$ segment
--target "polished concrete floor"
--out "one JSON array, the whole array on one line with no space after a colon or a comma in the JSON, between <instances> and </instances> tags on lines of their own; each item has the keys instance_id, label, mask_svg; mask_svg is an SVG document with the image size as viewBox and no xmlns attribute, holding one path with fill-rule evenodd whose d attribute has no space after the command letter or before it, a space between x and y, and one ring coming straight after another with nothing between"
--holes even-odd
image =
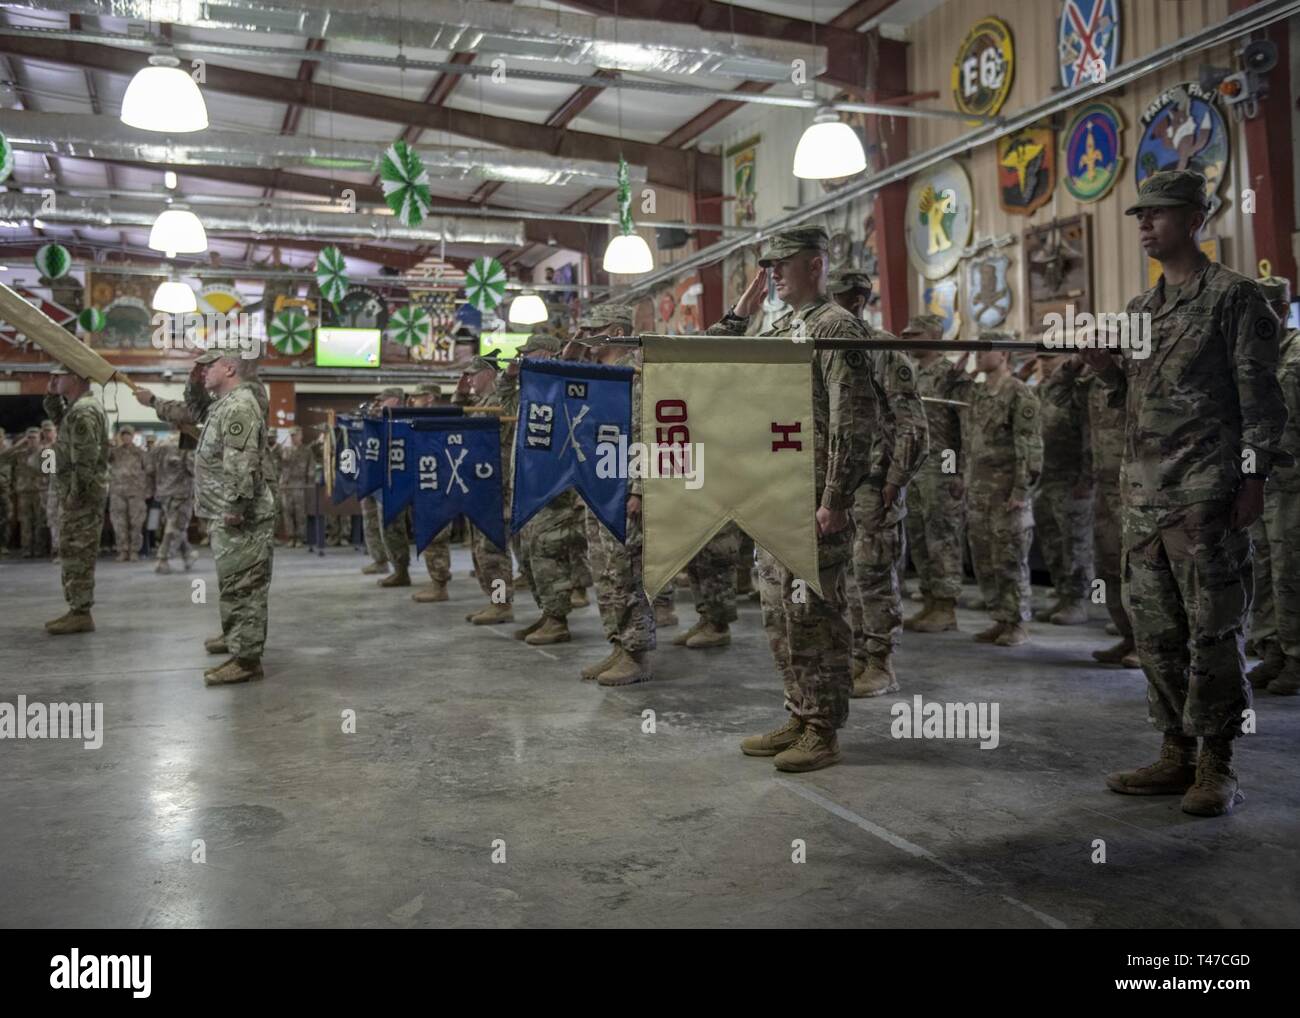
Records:
<instances>
[{"instance_id":1,"label":"polished concrete floor","mask_svg":"<svg viewBox=\"0 0 1300 1018\"><path fill-rule=\"evenodd\" d=\"M1090 666L1087 651L1110 642L1100 627L1033 626L1033 645L997 650L970 642L983 617L963 611L963 633L906 637L899 657L902 693L853 704L837 768L791 776L738 752L737 739L782 720L779 690L754 603L744 602L732 648L703 652L673 647L665 630L655 682L611 691L578 680L578 668L605 655L594 607L573 614L573 644L533 649L509 638L510 627L476 628L461 621L480 598L458 548L450 603L418 606L404 590L377 590L355 551L277 552L265 682L205 689L202 638L216 631L215 606L191 603L191 579L215 580L207 554L193 575L156 576L149 565L100 560L96 633L54 639L40 625L63 610L54 566L0 561L0 702L103 702L106 728L102 749L56 740L0 742L0 923L8 927L394 926L1273 927L1298 924L1300 700L1260 696L1258 729L1237 754L1247 800L1231 818L1198 821L1179 812L1177 799L1111 795L1100 780L1108 769L1152 760L1159 740L1146 723L1142 675ZM929 700L998 702L1001 745L985 751L971 741L891 739L891 705L919 694ZM343 711L355 711L356 734L343 733ZM644 711L654 711L655 733L643 733ZM683 626L693 614L678 593Z\"/></svg>"}]
</instances>

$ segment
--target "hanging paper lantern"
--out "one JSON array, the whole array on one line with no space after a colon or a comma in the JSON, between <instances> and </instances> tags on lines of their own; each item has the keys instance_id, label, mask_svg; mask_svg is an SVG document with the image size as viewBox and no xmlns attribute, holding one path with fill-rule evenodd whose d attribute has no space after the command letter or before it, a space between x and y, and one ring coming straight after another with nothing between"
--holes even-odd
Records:
<instances>
[{"instance_id":1,"label":"hanging paper lantern","mask_svg":"<svg viewBox=\"0 0 1300 1018\"><path fill-rule=\"evenodd\" d=\"M413 227L422 222L428 213L431 202L428 174L420 157L404 140L398 140L386 150L380 162L381 185L386 202L397 218L406 226Z\"/></svg>"},{"instance_id":2,"label":"hanging paper lantern","mask_svg":"<svg viewBox=\"0 0 1300 1018\"><path fill-rule=\"evenodd\" d=\"M271 344L277 351L287 355L296 355L305 351L311 344L311 330L306 317L300 311L288 310L280 313L273 319L268 328L268 337Z\"/></svg>"},{"instance_id":3,"label":"hanging paper lantern","mask_svg":"<svg viewBox=\"0 0 1300 1018\"><path fill-rule=\"evenodd\" d=\"M466 276L466 295L469 303L481 312L490 311L502 302L507 277L504 268L493 258L485 256L475 260L468 269Z\"/></svg>"},{"instance_id":4,"label":"hanging paper lantern","mask_svg":"<svg viewBox=\"0 0 1300 1018\"><path fill-rule=\"evenodd\" d=\"M56 243L48 243L39 248L35 256L35 264L42 276L52 280L60 278L67 274L71 266L71 257L66 248Z\"/></svg>"},{"instance_id":5,"label":"hanging paper lantern","mask_svg":"<svg viewBox=\"0 0 1300 1018\"><path fill-rule=\"evenodd\" d=\"M390 316L385 332L386 338L407 347L415 347L430 337L431 318L421 306L410 304L393 312Z\"/></svg>"},{"instance_id":6,"label":"hanging paper lantern","mask_svg":"<svg viewBox=\"0 0 1300 1018\"><path fill-rule=\"evenodd\" d=\"M0 132L0 184L10 176L14 166L14 154L13 150L4 134Z\"/></svg>"},{"instance_id":7,"label":"hanging paper lantern","mask_svg":"<svg viewBox=\"0 0 1300 1018\"><path fill-rule=\"evenodd\" d=\"M317 283L323 298L333 304L338 304L346 294L348 287L345 259L336 246L328 246L319 253L315 269Z\"/></svg>"},{"instance_id":8,"label":"hanging paper lantern","mask_svg":"<svg viewBox=\"0 0 1300 1018\"><path fill-rule=\"evenodd\" d=\"M90 333L97 333L103 330L107 323L106 313L98 308L88 307L81 311L78 317L78 322L83 331Z\"/></svg>"}]
</instances>

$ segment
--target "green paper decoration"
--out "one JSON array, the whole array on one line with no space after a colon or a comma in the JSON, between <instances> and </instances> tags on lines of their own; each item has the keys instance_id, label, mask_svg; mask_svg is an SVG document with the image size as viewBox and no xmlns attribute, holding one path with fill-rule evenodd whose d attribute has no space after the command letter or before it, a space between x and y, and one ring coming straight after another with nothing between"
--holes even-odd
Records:
<instances>
[{"instance_id":1,"label":"green paper decoration","mask_svg":"<svg viewBox=\"0 0 1300 1018\"><path fill-rule=\"evenodd\" d=\"M629 166L620 154L618 177L618 185L617 196L619 211L619 222L620 230L623 235L629 235L635 231L631 211L631 196Z\"/></svg>"},{"instance_id":2,"label":"green paper decoration","mask_svg":"<svg viewBox=\"0 0 1300 1018\"><path fill-rule=\"evenodd\" d=\"M42 276L52 280L60 278L67 274L71 267L71 257L67 249L57 243L47 243L38 249L35 256L35 264Z\"/></svg>"},{"instance_id":3,"label":"green paper decoration","mask_svg":"<svg viewBox=\"0 0 1300 1018\"><path fill-rule=\"evenodd\" d=\"M475 260L467 270L465 290L468 302L481 312L489 312L500 304L504 296L507 277L504 269L495 258L484 256Z\"/></svg>"},{"instance_id":4,"label":"green paper decoration","mask_svg":"<svg viewBox=\"0 0 1300 1018\"><path fill-rule=\"evenodd\" d=\"M107 323L107 316L105 312L97 308L89 307L81 311L77 320L82 329L88 333L97 333L103 330Z\"/></svg>"},{"instance_id":5,"label":"green paper decoration","mask_svg":"<svg viewBox=\"0 0 1300 1018\"><path fill-rule=\"evenodd\" d=\"M306 317L300 311L288 310L280 313L273 319L268 328L268 337L272 346L281 353L288 355L298 355L310 347L312 337L310 327Z\"/></svg>"},{"instance_id":6,"label":"green paper decoration","mask_svg":"<svg viewBox=\"0 0 1300 1018\"><path fill-rule=\"evenodd\" d=\"M0 183L4 182L11 174L14 166L14 154L13 150L4 134L0 132Z\"/></svg>"},{"instance_id":7,"label":"green paper decoration","mask_svg":"<svg viewBox=\"0 0 1300 1018\"><path fill-rule=\"evenodd\" d=\"M398 140L386 150L380 162L381 185L386 202L395 215L405 226L412 227L421 223L427 215L431 202L428 174L419 155L403 140Z\"/></svg>"},{"instance_id":8,"label":"green paper decoration","mask_svg":"<svg viewBox=\"0 0 1300 1018\"><path fill-rule=\"evenodd\" d=\"M413 303L391 313L385 332L386 338L407 347L414 347L429 339L431 331L431 318L423 308Z\"/></svg>"},{"instance_id":9,"label":"green paper decoration","mask_svg":"<svg viewBox=\"0 0 1300 1018\"><path fill-rule=\"evenodd\" d=\"M328 246L319 253L315 269L317 283L323 298L336 306L345 295L349 286L346 271L346 261L336 246Z\"/></svg>"}]
</instances>

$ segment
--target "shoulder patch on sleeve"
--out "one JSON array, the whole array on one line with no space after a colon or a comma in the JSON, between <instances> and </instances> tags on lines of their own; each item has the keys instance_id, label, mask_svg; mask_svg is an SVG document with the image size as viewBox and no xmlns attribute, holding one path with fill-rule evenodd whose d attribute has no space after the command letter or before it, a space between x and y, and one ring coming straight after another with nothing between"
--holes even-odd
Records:
<instances>
[{"instance_id":1,"label":"shoulder patch on sleeve","mask_svg":"<svg viewBox=\"0 0 1300 1018\"><path fill-rule=\"evenodd\" d=\"M856 350L850 350L845 353L846 362L851 368L860 369L866 364L864 352Z\"/></svg>"},{"instance_id":2,"label":"shoulder patch on sleeve","mask_svg":"<svg viewBox=\"0 0 1300 1018\"><path fill-rule=\"evenodd\" d=\"M1258 339L1266 341L1275 338L1277 333L1277 326L1275 321L1267 314L1262 314L1256 318L1254 326L1255 335Z\"/></svg>"},{"instance_id":3,"label":"shoulder patch on sleeve","mask_svg":"<svg viewBox=\"0 0 1300 1018\"><path fill-rule=\"evenodd\" d=\"M899 366L897 373L897 377L900 382L908 383L912 381L913 377L912 369L905 364Z\"/></svg>"},{"instance_id":4,"label":"shoulder patch on sleeve","mask_svg":"<svg viewBox=\"0 0 1300 1018\"><path fill-rule=\"evenodd\" d=\"M1029 420L1033 419L1036 415L1036 407L1032 403L1026 404L1022 411L1022 415L1024 419Z\"/></svg>"}]
</instances>

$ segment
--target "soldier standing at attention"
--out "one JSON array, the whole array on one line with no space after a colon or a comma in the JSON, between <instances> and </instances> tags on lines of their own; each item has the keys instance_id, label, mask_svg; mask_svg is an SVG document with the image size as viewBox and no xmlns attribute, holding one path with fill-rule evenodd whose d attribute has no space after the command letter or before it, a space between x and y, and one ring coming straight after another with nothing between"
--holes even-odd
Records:
<instances>
[{"instance_id":1,"label":"soldier standing at attention","mask_svg":"<svg viewBox=\"0 0 1300 1018\"><path fill-rule=\"evenodd\" d=\"M267 632L268 596L272 570L275 521L274 495L265 475L265 409L257 397L256 360L210 352L198 358L204 369L204 385L213 401L206 414L195 457L195 495L197 515L209 521L209 535L217 573L222 634L204 644L210 652L232 654L228 660L204 673L205 685L240 683L263 677L261 661Z\"/></svg>"},{"instance_id":2,"label":"soldier standing at attention","mask_svg":"<svg viewBox=\"0 0 1300 1018\"><path fill-rule=\"evenodd\" d=\"M4 429L0 427L0 558L7 558L11 531L11 519L13 514L12 495L12 457L6 455L13 448L8 440Z\"/></svg>"},{"instance_id":3,"label":"soldier standing at attention","mask_svg":"<svg viewBox=\"0 0 1300 1018\"><path fill-rule=\"evenodd\" d=\"M1300 466L1278 467L1267 479L1263 517L1254 527L1262 529L1265 546L1269 553L1263 578L1256 567L1255 613L1268 612L1267 627L1274 637L1263 647L1263 661L1247 675L1252 687L1278 695L1296 695L1300 690L1300 554ZM1300 330L1288 330L1280 342L1277 375L1288 410L1287 425L1281 446L1300 463ZM1285 323L1290 309L1290 285L1286 279L1267 277L1258 281L1274 313ZM1260 589L1261 578L1269 589Z\"/></svg>"},{"instance_id":4,"label":"soldier standing at attention","mask_svg":"<svg viewBox=\"0 0 1300 1018\"><path fill-rule=\"evenodd\" d=\"M1072 401L1054 401L1047 393L1047 387L1072 380L1072 374L1061 370L1070 357L1060 354L1040 358L1043 397L1040 404L1043 451L1043 474L1034 502L1034 517L1040 545L1055 589L1056 603L1036 614L1037 620L1058 625L1079 625L1088 622L1088 598L1093 571L1092 498L1091 478L1086 468L1087 427L1085 409Z\"/></svg>"},{"instance_id":5,"label":"soldier standing at attention","mask_svg":"<svg viewBox=\"0 0 1300 1018\"><path fill-rule=\"evenodd\" d=\"M111 522L117 554L116 561L138 561L146 514L146 500L149 466L143 449L134 443L134 429L124 424L117 432L117 443L109 452L110 476L109 489Z\"/></svg>"},{"instance_id":6,"label":"soldier standing at attention","mask_svg":"<svg viewBox=\"0 0 1300 1018\"><path fill-rule=\"evenodd\" d=\"M407 527L407 512L399 513L390 523L384 524L382 488L368 498L373 502L375 515L374 520L379 529L380 545L384 550L384 569L375 571L387 572L387 563L391 561L394 568L393 574L378 582L379 587L409 587L410 538ZM389 387L381 391L375 407L381 415L384 408L397 408L403 406L406 400L405 391L400 387ZM367 534L367 545L371 540ZM363 572L371 571L368 566ZM368 525L371 518L367 515Z\"/></svg>"},{"instance_id":7,"label":"soldier standing at attention","mask_svg":"<svg viewBox=\"0 0 1300 1018\"><path fill-rule=\"evenodd\" d=\"M20 545L23 558L36 558L42 555L41 525L46 514L42 504L42 491L41 487L42 467L40 429L33 427L27 429L22 439L10 447L3 460L11 471Z\"/></svg>"},{"instance_id":8,"label":"soldier standing at attention","mask_svg":"<svg viewBox=\"0 0 1300 1018\"><path fill-rule=\"evenodd\" d=\"M50 532L50 553L54 562L59 562L59 511L57 486L47 480L46 484L45 500L42 511ZM46 419L41 422L38 445L41 450L53 450L57 440L57 428L52 420Z\"/></svg>"},{"instance_id":9,"label":"soldier standing at attention","mask_svg":"<svg viewBox=\"0 0 1300 1018\"><path fill-rule=\"evenodd\" d=\"M1029 554L1033 536L1032 493L1043 466L1038 401L1030 388L1010 372L1008 351L994 350L978 353L977 368L986 374L985 383L972 387L966 485L970 543L976 575L994 624L974 637L976 641L1009 647L1027 643L1030 637L1024 623L1030 619L1031 601ZM980 332L980 340L1009 340L1008 333L987 330Z\"/></svg>"},{"instance_id":10,"label":"soldier standing at attention","mask_svg":"<svg viewBox=\"0 0 1300 1018\"><path fill-rule=\"evenodd\" d=\"M452 577L451 562L451 538L453 524L449 523L427 545L422 556L431 582L427 587L423 587L412 594L412 600L418 603L434 603L448 600L447 585ZM435 383L427 383L419 386L415 394L409 399L412 407L429 407L441 402L441 387ZM412 515L408 509L403 515L409 519Z\"/></svg>"},{"instance_id":11,"label":"soldier standing at attention","mask_svg":"<svg viewBox=\"0 0 1300 1018\"><path fill-rule=\"evenodd\" d=\"M188 541L187 534L193 511L194 483L194 452L184 446L190 443L187 437L178 434L155 445L154 456L155 494L164 520L164 534L159 546L155 572L162 574L171 573L170 558L173 553L180 554L185 570L190 570L197 558Z\"/></svg>"},{"instance_id":12,"label":"soldier standing at attention","mask_svg":"<svg viewBox=\"0 0 1300 1018\"><path fill-rule=\"evenodd\" d=\"M794 575L765 551L760 551L759 566L763 623L783 682L789 721L773 731L742 740L741 751L750 756L773 756L775 766L782 771L810 771L834 765L840 758L836 732L847 720L851 687L852 632L846 618L845 576L852 558L854 496L866 467L853 456L855 445L872 425L856 419L871 404L873 388L872 360L867 353L854 350L814 350L811 369L814 428L814 468L817 505L808 507L814 517L817 533L821 597L810 588L796 595ZM871 339L867 327L825 296L829 238L821 227L800 227L779 232L770 239L759 260L761 268L732 310L707 331L710 335L745 335L750 316L760 311L772 274L778 295L791 309L760 335L790 340L832 337Z\"/></svg>"},{"instance_id":13,"label":"soldier standing at attention","mask_svg":"<svg viewBox=\"0 0 1300 1018\"><path fill-rule=\"evenodd\" d=\"M51 636L93 631L95 627L91 612L94 599L94 574L108 492L108 425L105 411L91 393L90 382L59 367L52 371L44 408L58 428L54 450L55 484L59 499L62 583L69 610L64 616L44 624Z\"/></svg>"},{"instance_id":14,"label":"soldier standing at attention","mask_svg":"<svg viewBox=\"0 0 1300 1018\"><path fill-rule=\"evenodd\" d=\"M921 632L942 632L958 629L955 608L961 593L965 531L963 415L956 403L968 402L972 382L964 370L965 356L952 365L939 350L918 351L917 390L922 398L945 401L924 403L928 427L928 454L909 489L907 531L911 557L918 573L923 608L904 622L903 629ZM939 340L943 331L942 318L927 314L910 319L901 336Z\"/></svg>"},{"instance_id":15,"label":"soldier standing at attention","mask_svg":"<svg viewBox=\"0 0 1300 1018\"><path fill-rule=\"evenodd\" d=\"M308 499L315 486L315 471L311 447L303 445L301 427L295 426L289 429L289 445L277 447L280 465L279 485L282 507L283 530L288 535L290 548L298 547L300 543L307 544Z\"/></svg>"},{"instance_id":16,"label":"soldier standing at attention","mask_svg":"<svg viewBox=\"0 0 1300 1018\"><path fill-rule=\"evenodd\" d=\"M1283 446L1287 410L1276 374L1281 330L1257 283L1210 261L1198 247L1198 234L1206 219L1205 178L1192 171L1165 171L1148 176L1128 214L1137 216L1141 247L1163 267L1157 285L1129 302L1127 313L1149 315L1150 342L1117 353L1092 349L1084 357L1111 390L1114 403L1126 401L1126 445L1122 478L1126 572L1124 594L1148 688L1149 716L1165 737L1159 760L1148 766L1107 776L1107 786L1122 794L1182 794L1182 810L1201 817L1227 814L1242 798L1231 762L1233 743L1252 700L1243 662L1244 629L1251 599L1250 525L1262 515L1266 480L1276 467L1293 465Z\"/></svg>"},{"instance_id":17,"label":"soldier standing at attention","mask_svg":"<svg viewBox=\"0 0 1300 1018\"><path fill-rule=\"evenodd\" d=\"M903 624L901 582L905 567L904 522L907 516L907 488L929 451L926 413L917 390L915 369L909 357L898 351L883 349L871 351L873 374L877 384L874 400L881 410L881 427L872 426L858 437L868 465L867 474L856 492L853 511L855 530L852 567L846 577L853 637L853 698L872 697L899 690L892 659ZM862 272L846 271L833 273L827 292L859 322L871 294L871 280ZM863 323L873 339L893 338ZM870 406L861 421L870 420Z\"/></svg>"}]
</instances>

